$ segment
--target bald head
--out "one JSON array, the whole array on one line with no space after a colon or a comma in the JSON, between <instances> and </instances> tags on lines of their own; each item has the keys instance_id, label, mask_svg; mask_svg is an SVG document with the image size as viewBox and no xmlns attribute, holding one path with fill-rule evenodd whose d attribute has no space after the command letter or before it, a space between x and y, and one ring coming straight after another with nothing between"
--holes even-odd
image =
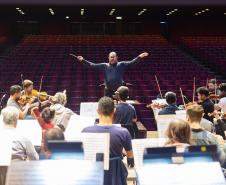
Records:
<instances>
[{"instance_id":1,"label":"bald head","mask_svg":"<svg viewBox=\"0 0 226 185\"><path fill-rule=\"evenodd\" d=\"M108 57L109 59L109 63L112 64L116 64L118 61L117 53L112 51L113 52L110 52Z\"/></svg>"}]
</instances>

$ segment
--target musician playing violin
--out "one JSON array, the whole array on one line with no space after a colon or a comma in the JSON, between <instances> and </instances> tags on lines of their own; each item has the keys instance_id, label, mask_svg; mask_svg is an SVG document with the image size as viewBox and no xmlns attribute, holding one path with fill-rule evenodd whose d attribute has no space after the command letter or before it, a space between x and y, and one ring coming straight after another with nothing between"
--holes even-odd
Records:
<instances>
[{"instance_id":1,"label":"musician playing violin","mask_svg":"<svg viewBox=\"0 0 226 185\"><path fill-rule=\"evenodd\" d=\"M209 95L209 90L207 88L203 87L199 87L196 92L197 92L198 96L198 103L203 106L204 111L204 115L203 117L208 120L212 122L213 122L213 116L209 116L208 114L213 112L214 110L214 103L210 100Z\"/></svg>"},{"instance_id":2,"label":"musician playing violin","mask_svg":"<svg viewBox=\"0 0 226 185\"><path fill-rule=\"evenodd\" d=\"M216 105L215 103L215 108L216 110L220 110L220 108L222 112L226 112L226 83L221 83L219 86L220 93L219 96L219 101Z\"/></svg>"},{"instance_id":3,"label":"musician playing violin","mask_svg":"<svg viewBox=\"0 0 226 185\"><path fill-rule=\"evenodd\" d=\"M217 84L216 79L210 79L207 84L207 88L209 91L210 96L213 95L219 95L220 93L220 91Z\"/></svg>"},{"instance_id":4,"label":"musician playing violin","mask_svg":"<svg viewBox=\"0 0 226 185\"><path fill-rule=\"evenodd\" d=\"M30 103L25 103L27 104L23 107L17 102L20 100L21 94L22 89L21 86L17 85L14 85L10 87L10 96L7 102L7 106L12 106L18 109L19 113L19 119L25 119L26 116L30 107Z\"/></svg>"}]
</instances>

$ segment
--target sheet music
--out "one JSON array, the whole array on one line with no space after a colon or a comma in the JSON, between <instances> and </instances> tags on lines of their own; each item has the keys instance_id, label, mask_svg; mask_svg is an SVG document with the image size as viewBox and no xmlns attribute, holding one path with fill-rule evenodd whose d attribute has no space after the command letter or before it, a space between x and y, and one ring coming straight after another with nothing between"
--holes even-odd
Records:
<instances>
[{"instance_id":1,"label":"sheet music","mask_svg":"<svg viewBox=\"0 0 226 185\"><path fill-rule=\"evenodd\" d=\"M41 146L42 140L42 129L39 124L37 120L18 120L17 126L16 128L19 133L26 138L29 139L34 146Z\"/></svg>"},{"instance_id":2,"label":"sheet music","mask_svg":"<svg viewBox=\"0 0 226 185\"><path fill-rule=\"evenodd\" d=\"M0 130L0 166L9 166L11 160L12 150L12 137L7 133L9 132L4 132L4 130Z\"/></svg>"},{"instance_id":3,"label":"sheet music","mask_svg":"<svg viewBox=\"0 0 226 185\"><path fill-rule=\"evenodd\" d=\"M177 111L176 112L176 117L177 119L181 119L186 121L186 110L179 110Z\"/></svg>"},{"instance_id":4,"label":"sheet music","mask_svg":"<svg viewBox=\"0 0 226 185\"><path fill-rule=\"evenodd\" d=\"M103 185L103 166L102 162L96 162L81 160L43 160L41 161L29 161L31 162L22 161L12 162L9 168L7 176L6 185Z\"/></svg>"},{"instance_id":5,"label":"sheet music","mask_svg":"<svg viewBox=\"0 0 226 185\"><path fill-rule=\"evenodd\" d=\"M164 146L164 145L166 141L166 139L164 138L152 138L148 139L134 139L132 140L133 156L134 154L135 167L137 168L143 165L143 158L144 150L145 148L154 147L160 147Z\"/></svg>"},{"instance_id":6,"label":"sheet music","mask_svg":"<svg viewBox=\"0 0 226 185\"><path fill-rule=\"evenodd\" d=\"M98 118L98 116L97 112L98 104L97 102L82 102L80 105L80 115L85 117L86 116L91 117Z\"/></svg>"},{"instance_id":7,"label":"sheet music","mask_svg":"<svg viewBox=\"0 0 226 185\"><path fill-rule=\"evenodd\" d=\"M156 118L157 126L158 136L161 138L165 138L166 136L165 134L170 122L174 119L175 119L176 115L158 115Z\"/></svg>"},{"instance_id":8,"label":"sheet music","mask_svg":"<svg viewBox=\"0 0 226 185\"><path fill-rule=\"evenodd\" d=\"M67 141L81 141L81 133L83 129L89 126L93 126L95 122L95 118L90 117L86 117L77 115L72 115L70 119L67 127L64 134Z\"/></svg>"},{"instance_id":9,"label":"sheet music","mask_svg":"<svg viewBox=\"0 0 226 185\"><path fill-rule=\"evenodd\" d=\"M219 163L217 162L193 162L195 163L175 164L160 164L156 165L148 164L138 169L137 171L139 182L140 185L161 185L165 184L170 185L225 185L225 180Z\"/></svg>"},{"instance_id":10,"label":"sheet music","mask_svg":"<svg viewBox=\"0 0 226 185\"><path fill-rule=\"evenodd\" d=\"M104 169L107 170L109 169L109 160L110 138L110 134L108 133L82 133L82 138L84 149L84 156L85 160L90 160L95 161L96 159L96 153L103 153L104 155Z\"/></svg>"}]
</instances>

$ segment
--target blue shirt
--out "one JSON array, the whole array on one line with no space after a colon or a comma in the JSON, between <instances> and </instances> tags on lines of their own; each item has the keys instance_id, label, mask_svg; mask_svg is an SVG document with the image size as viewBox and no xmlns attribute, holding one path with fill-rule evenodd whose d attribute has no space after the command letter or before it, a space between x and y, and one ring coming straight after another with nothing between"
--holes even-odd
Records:
<instances>
[{"instance_id":1,"label":"blue shirt","mask_svg":"<svg viewBox=\"0 0 226 185\"><path fill-rule=\"evenodd\" d=\"M133 119L137 118L136 112L135 108L131 105L127 103L119 103L116 107L115 118L114 123L118 123L123 124L132 125L133 121Z\"/></svg>"},{"instance_id":2,"label":"blue shirt","mask_svg":"<svg viewBox=\"0 0 226 185\"><path fill-rule=\"evenodd\" d=\"M110 133L110 157L121 157L122 159L122 152L123 148L127 151L128 151L132 150L131 137L131 136L127 129L113 125L102 126L98 125L93 125L95 126L92 126L84 128L82 132L91 133Z\"/></svg>"},{"instance_id":3,"label":"blue shirt","mask_svg":"<svg viewBox=\"0 0 226 185\"><path fill-rule=\"evenodd\" d=\"M179 110L179 109L176 104L172 104L170 105L169 105L165 107L161 110L160 110L158 114L160 115L175 114L176 114L176 111Z\"/></svg>"},{"instance_id":4,"label":"blue shirt","mask_svg":"<svg viewBox=\"0 0 226 185\"><path fill-rule=\"evenodd\" d=\"M117 63L113 65L109 63L100 63L98 64L90 62L86 60L83 60L84 63L89 66L100 70L104 72L104 79L106 87L110 90L117 90L117 88L123 84L123 73L125 68L131 64L139 63L140 59L139 57L136 58L130 61L126 61L118 62Z\"/></svg>"}]
</instances>

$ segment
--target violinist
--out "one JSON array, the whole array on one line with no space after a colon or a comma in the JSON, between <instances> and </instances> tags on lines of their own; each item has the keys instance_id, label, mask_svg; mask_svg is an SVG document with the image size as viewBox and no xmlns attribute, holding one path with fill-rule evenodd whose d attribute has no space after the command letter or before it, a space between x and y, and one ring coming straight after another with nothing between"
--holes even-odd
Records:
<instances>
[{"instance_id":1,"label":"violinist","mask_svg":"<svg viewBox=\"0 0 226 185\"><path fill-rule=\"evenodd\" d=\"M218 87L216 79L210 79L207 84L207 88L209 91L210 96L213 95L219 95L220 93L220 91Z\"/></svg>"},{"instance_id":2,"label":"violinist","mask_svg":"<svg viewBox=\"0 0 226 185\"><path fill-rule=\"evenodd\" d=\"M215 108L216 110L220 110L220 108L222 112L226 112L226 83L223 83L219 85L220 94L219 97L220 99L218 104L215 104Z\"/></svg>"},{"instance_id":3,"label":"violinist","mask_svg":"<svg viewBox=\"0 0 226 185\"><path fill-rule=\"evenodd\" d=\"M17 102L22 106L23 106L27 103L29 103L31 104L30 108L37 107L41 108L42 109L48 105L50 105L50 100L49 100L51 96L49 95L45 92L39 92L33 88L33 82L30 80L27 79L22 82L22 83L24 90L22 92L22 96L21 96L19 101ZM42 78L41 81L40 86L41 88L42 82ZM30 115L31 113L29 110L28 114Z\"/></svg>"},{"instance_id":4,"label":"violinist","mask_svg":"<svg viewBox=\"0 0 226 185\"><path fill-rule=\"evenodd\" d=\"M176 99L177 101L176 94L173 92L167 92L165 95L166 100L167 104L166 106L161 109L163 110L160 110L158 114L160 115L175 114L176 114L176 111L179 110L178 106L176 104Z\"/></svg>"},{"instance_id":5,"label":"violinist","mask_svg":"<svg viewBox=\"0 0 226 185\"><path fill-rule=\"evenodd\" d=\"M18 102L21 96L21 90L22 90L21 86L17 85L14 85L10 87L10 96L7 102L7 106L12 106L18 109L19 111L19 119L25 119L26 116L30 107L30 103L28 103L23 107L20 106Z\"/></svg>"},{"instance_id":6,"label":"violinist","mask_svg":"<svg viewBox=\"0 0 226 185\"><path fill-rule=\"evenodd\" d=\"M211 114L214 116L214 122L215 126L216 134L218 134L222 136L225 141L226 137L225 135L226 127L226 113L222 113L217 111L215 111Z\"/></svg>"},{"instance_id":7,"label":"violinist","mask_svg":"<svg viewBox=\"0 0 226 185\"><path fill-rule=\"evenodd\" d=\"M33 86L33 82L32 81L27 79L28 80L24 80L23 82L24 94L28 96L31 96L32 94Z\"/></svg>"},{"instance_id":8,"label":"violinist","mask_svg":"<svg viewBox=\"0 0 226 185\"><path fill-rule=\"evenodd\" d=\"M208 114L213 112L214 110L214 103L210 100L209 95L209 90L207 88L203 87L199 87L197 90L198 98L198 103L203 106L204 111L204 115L203 117L208 120L212 122L213 122L213 116L208 115Z\"/></svg>"}]
</instances>

